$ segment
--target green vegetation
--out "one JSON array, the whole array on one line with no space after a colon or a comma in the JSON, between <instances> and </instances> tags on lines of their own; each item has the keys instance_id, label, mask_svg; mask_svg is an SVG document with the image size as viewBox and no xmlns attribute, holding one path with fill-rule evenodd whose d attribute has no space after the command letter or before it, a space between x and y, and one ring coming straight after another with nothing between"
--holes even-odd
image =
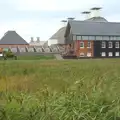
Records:
<instances>
[{"instance_id":1,"label":"green vegetation","mask_svg":"<svg viewBox=\"0 0 120 120\"><path fill-rule=\"evenodd\" d=\"M32 56L33 55L29 56L18 56L18 60L48 60L55 59L54 55L38 55L34 56L36 55Z\"/></svg>"},{"instance_id":2,"label":"green vegetation","mask_svg":"<svg viewBox=\"0 0 120 120\"><path fill-rule=\"evenodd\" d=\"M6 61L8 58L12 58L16 60L17 58L16 54L15 56L14 54L15 53L13 53L9 50L7 51L3 51L3 57Z\"/></svg>"},{"instance_id":3,"label":"green vegetation","mask_svg":"<svg viewBox=\"0 0 120 120\"><path fill-rule=\"evenodd\" d=\"M52 60L41 60L33 61L35 60L27 61L28 60L23 61L17 60L19 61L1 61L0 64L0 120L116 120L116 117L120 117L120 59L106 59L104 60L100 59L98 60L71 60L67 61L67 60L62 61Z\"/></svg>"}]
</instances>

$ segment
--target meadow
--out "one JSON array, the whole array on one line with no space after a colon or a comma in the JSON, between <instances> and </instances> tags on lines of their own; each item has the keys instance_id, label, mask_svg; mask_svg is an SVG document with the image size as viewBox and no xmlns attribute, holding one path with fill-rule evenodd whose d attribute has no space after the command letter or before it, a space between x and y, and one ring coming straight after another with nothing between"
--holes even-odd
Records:
<instances>
[{"instance_id":1,"label":"meadow","mask_svg":"<svg viewBox=\"0 0 120 120\"><path fill-rule=\"evenodd\" d=\"M0 120L119 120L120 114L120 59L107 59L71 60L67 60L59 61L50 59L48 60L14 60L0 61Z\"/></svg>"}]
</instances>

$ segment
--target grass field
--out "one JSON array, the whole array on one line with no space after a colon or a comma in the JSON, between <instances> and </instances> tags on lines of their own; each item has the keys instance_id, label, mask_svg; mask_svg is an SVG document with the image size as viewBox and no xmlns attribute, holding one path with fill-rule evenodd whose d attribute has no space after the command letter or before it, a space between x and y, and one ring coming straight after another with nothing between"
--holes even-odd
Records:
<instances>
[{"instance_id":1,"label":"grass field","mask_svg":"<svg viewBox=\"0 0 120 120\"><path fill-rule=\"evenodd\" d=\"M17 56L17 60L51 60L55 59L55 56L53 55L36 55L32 56L28 55L29 56ZM7 60L13 60L15 58L7 58ZM2 57L0 57L0 60L4 60L4 58Z\"/></svg>"},{"instance_id":2,"label":"grass field","mask_svg":"<svg viewBox=\"0 0 120 120\"><path fill-rule=\"evenodd\" d=\"M19 61L21 60L15 61L1 61L0 64L0 120L118 120L115 118L120 117L120 59L97 59L95 60L66 60L62 61L52 60L28 60L30 61L25 60Z\"/></svg>"},{"instance_id":3,"label":"grass field","mask_svg":"<svg viewBox=\"0 0 120 120\"><path fill-rule=\"evenodd\" d=\"M18 56L18 60L48 60L55 59L54 55L38 55L34 56Z\"/></svg>"}]
</instances>

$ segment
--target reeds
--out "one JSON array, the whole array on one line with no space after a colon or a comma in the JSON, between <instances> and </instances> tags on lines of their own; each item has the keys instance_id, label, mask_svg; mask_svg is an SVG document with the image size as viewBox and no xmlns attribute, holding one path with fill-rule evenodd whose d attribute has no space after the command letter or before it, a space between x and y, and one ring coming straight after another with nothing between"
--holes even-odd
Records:
<instances>
[{"instance_id":1,"label":"reeds","mask_svg":"<svg viewBox=\"0 0 120 120\"><path fill-rule=\"evenodd\" d=\"M7 61L6 63L0 62L0 70L4 74L0 74L0 120L117 120L120 115L120 88L119 90L120 84L120 68L119 59L111 59L109 60L89 60L83 61L85 60L75 61L77 60L71 61L48 61L50 60L38 62L31 61L27 62L22 61Z\"/></svg>"}]
</instances>

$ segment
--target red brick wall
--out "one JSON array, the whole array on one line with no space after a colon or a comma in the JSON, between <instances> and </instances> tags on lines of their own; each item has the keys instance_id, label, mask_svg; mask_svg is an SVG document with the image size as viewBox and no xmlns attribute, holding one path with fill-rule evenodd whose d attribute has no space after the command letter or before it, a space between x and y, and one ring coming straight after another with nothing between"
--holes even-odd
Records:
<instances>
[{"instance_id":1,"label":"red brick wall","mask_svg":"<svg viewBox=\"0 0 120 120\"><path fill-rule=\"evenodd\" d=\"M95 56L94 55L93 51L94 52L93 46L94 42L92 41L88 41L91 42L91 48L87 48L88 40L83 40L85 41L81 40L83 41L79 40L76 40L74 49L75 49L77 57L78 56L80 56L80 53L84 53L87 58L87 53L90 52L91 53L91 57ZM80 42L84 42L84 48L80 48Z\"/></svg>"}]
</instances>

